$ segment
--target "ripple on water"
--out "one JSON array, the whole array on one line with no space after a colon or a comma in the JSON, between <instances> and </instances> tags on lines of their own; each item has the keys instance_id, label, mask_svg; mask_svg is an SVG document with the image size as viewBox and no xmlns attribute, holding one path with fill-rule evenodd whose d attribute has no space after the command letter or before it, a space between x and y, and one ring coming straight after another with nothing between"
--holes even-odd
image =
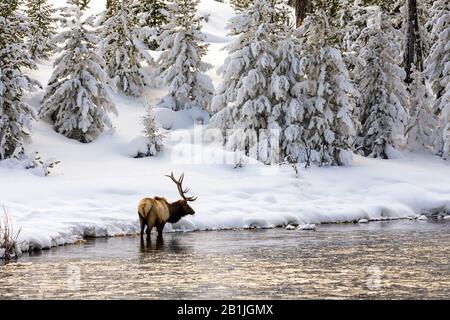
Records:
<instances>
[{"instance_id":1,"label":"ripple on water","mask_svg":"<svg viewBox=\"0 0 450 320\"><path fill-rule=\"evenodd\" d=\"M0 268L0 298L42 299L46 298L107 299L141 298L150 299L283 299L318 298L448 298L450 294L449 247L450 222L429 222L418 224L412 221L370 223L362 228L354 225L336 226L319 226L318 231L313 233L286 231L282 229L183 233L166 234L161 242L153 238L151 243L141 243L137 237L130 237L90 240L83 244L52 249L22 257L19 263L13 263Z\"/></svg>"}]
</instances>

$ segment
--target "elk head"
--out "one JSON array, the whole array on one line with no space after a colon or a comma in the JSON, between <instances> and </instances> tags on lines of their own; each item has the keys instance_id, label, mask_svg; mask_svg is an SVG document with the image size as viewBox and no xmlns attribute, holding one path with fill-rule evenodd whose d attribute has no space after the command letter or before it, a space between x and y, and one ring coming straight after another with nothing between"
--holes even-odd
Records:
<instances>
[{"instance_id":1,"label":"elk head","mask_svg":"<svg viewBox=\"0 0 450 320\"><path fill-rule=\"evenodd\" d=\"M183 188L182 184L184 178L184 174L183 172L177 181L174 176L172 171L171 175L165 175L168 177L176 184L179 194L183 198L179 200L170 204L169 207L170 214L171 216L168 222L177 221L182 217L186 215L192 215L196 213L187 202L194 202L198 197L188 196L185 195L189 192L189 188Z\"/></svg>"}]
</instances>

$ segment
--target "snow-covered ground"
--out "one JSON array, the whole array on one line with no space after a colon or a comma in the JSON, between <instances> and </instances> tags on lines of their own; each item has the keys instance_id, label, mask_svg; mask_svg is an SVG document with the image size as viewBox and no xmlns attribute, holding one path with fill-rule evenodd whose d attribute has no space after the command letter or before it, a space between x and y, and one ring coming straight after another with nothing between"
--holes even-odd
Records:
<instances>
[{"instance_id":1,"label":"snow-covered ground","mask_svg":"<svg viewBox=\"0 0 450 320\"><path fill-rule=\"evenodd\" d=\"M168 110L156 110L159 121L166 127L176 128L167 134L165 150L156 157L137 159L129 157L131 141L141 134L140 120L144 113L144 102L154 103L164 94L164 90L149 88L142 99L136 99L117 94L116 101L119 117L112 117L115 128L105 132L95 141L89 144L82 144L55 133L49 124L39 120L35 127L32 143L27 150L37 150L45 158L56 157L61 162L48 178L36 175L31 171L10 168L7 162L0 163L0 204L4 205L13 219L16 230L22 228L20 235L23 250L72 243L84 236L112 236L138 232L137 204L141 197L161 195L173 200L179 198L174 184L164 175L173 171L177 174L186 172L185 183L199 199L193 204L196 215L185 218L175 225L167 226L167 230L196 230L251 227L271 227L292 224L350 221L412 217L437 209L450 211L450 162L425 154L397 153L394 160L376 160L355 156L352 167L338 167L301 169L298 178L290 166L277 166L269 167L256 163L235 169L231 161L234 155L224 151L217 145L201 143L198 138L203 127L192 125L192 113L182 112L175 114ZM211 15L204 29L211 44L206 60L216 67L220 66L227 53L220 49L229 41L224 27L232 12L228 6L212 0L202 0L199 13ZM39 70L28 72L45 85L52 71L51 61L39 65ZM38 107L42 92L35 92L27 98L33 106ZM92 12L101 11L101 1L93 1ZM209 73L216 86L220 79L212 69Z\"/></svg>"}]
</instances>

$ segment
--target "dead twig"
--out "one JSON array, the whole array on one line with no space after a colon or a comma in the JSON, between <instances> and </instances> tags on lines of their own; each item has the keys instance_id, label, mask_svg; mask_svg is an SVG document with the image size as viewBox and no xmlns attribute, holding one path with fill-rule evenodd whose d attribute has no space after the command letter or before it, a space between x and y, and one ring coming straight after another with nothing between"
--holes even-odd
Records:
<instances>
[{"instance_id":1,"label":"dead twig","mask_svg":"<svg viewBox=\"0 0 450 320\"><path fill-rule=\"evenodd\" d=\"M2 211L2 215L0 218L0 259L7 261L17 258L18 254L17 245L17 239L21 232L21 228L16 232L14 232L12 221L10 217L7 212L6 208L3 205Z\"/></svg>"}]
</instances>

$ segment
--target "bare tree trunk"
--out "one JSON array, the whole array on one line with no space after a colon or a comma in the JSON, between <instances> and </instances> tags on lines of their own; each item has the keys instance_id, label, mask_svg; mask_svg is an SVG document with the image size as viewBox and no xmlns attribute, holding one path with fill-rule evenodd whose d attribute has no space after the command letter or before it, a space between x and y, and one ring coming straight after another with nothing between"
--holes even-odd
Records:
<instances>
[{"instance_id":1,"label":"bare tree trunk","mask_svg":"<svg viewBox=\"0 0 450 320\"><path fill-rule=\"evenodd\" d=\"M417 0L407 0L407 9L406 34L406 40L405 47L404 60L406 75L406 82L409 83L411 82L412 65L414 64L417 70L422 71L423 69L423 58L422 45L420 37L420 31L419 26L417 4Z\"/></svg>"},{"instance_id":2,"label":"bare tree trunk","mask_svg":"<svg viewBox=\"0 0 450 320\"><path fill-rule=\"evenodd\" d=\"M300 27L306 15L310 10L310 5L311 5L309 0L288 0L288 5L295 8L296 27Z\"/></svg>"}]
</instances>

